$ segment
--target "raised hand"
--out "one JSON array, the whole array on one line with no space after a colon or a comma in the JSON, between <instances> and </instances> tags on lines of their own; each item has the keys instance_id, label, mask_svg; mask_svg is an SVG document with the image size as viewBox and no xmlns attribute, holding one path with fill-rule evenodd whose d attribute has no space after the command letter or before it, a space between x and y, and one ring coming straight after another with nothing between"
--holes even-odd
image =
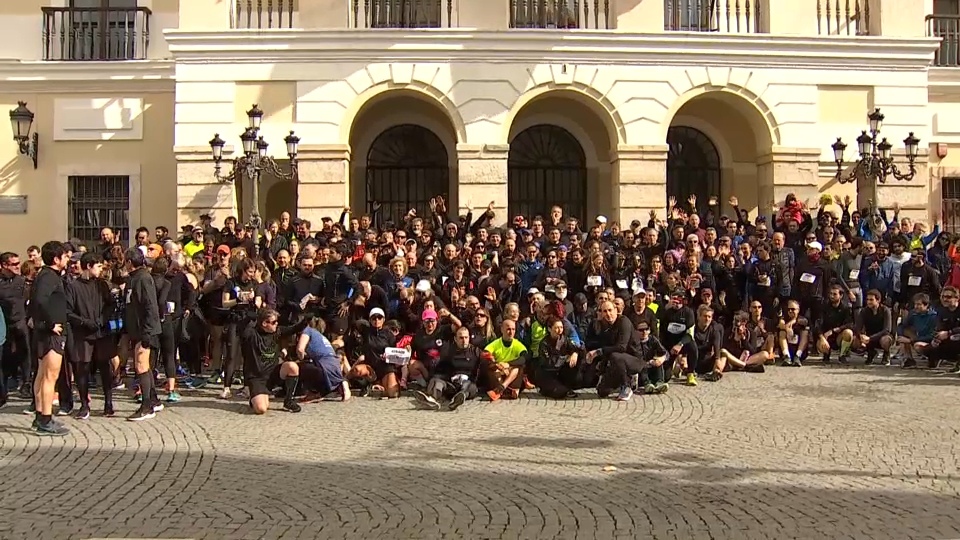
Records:
<instances>
[{"instance_id":1,"label":"raised hand","mask_svg":"<svg viewBox=\"0 0 960 540\"><path fill-rule=\"evenodd\" d=\"M692 207L696 205L697 197L695 194L691 194L688 199L688 201Z\"/></svg>"},{"instance_id":2,"label":"raised hand","mask_svg":"<svg viewBox=\"0 0 960 540\"><path fill-rule=\"evenodd\" d=\"M431 210L431 211L435 212L437 207L437 202L436 198L431 198L428 204Z\"/></svg>"},{"instance_id":3,"label":"raised hand","mask_svg":"<svg viewBox=\"0 0 960 540\"><path fill-rule=\"evenodd\" d=\"M677 201L675 196L670 196L668 199L668 206L673 209L676 205Z\"/></svg>"},{"instance_id":4,"label":"raised hand","mask_svg":"<svg viewBox=\"0 0 960 540\"><path fill-rule=\"evenodd\" d=\"M731 196L728 201L730 205L735 207L739 206L739 202L737 197L735 196Z\"/></svg>"},{"instance_id":5,"label":"raised hand","mask_svg":"<svg viewBox=\"0 0 960 540\"><path fill-rule=\"evenodd\" d=\"M716 196L711 196L708 201L708 206L716 206L718 202L718 201Z\"/></svg>"}]
</instances>

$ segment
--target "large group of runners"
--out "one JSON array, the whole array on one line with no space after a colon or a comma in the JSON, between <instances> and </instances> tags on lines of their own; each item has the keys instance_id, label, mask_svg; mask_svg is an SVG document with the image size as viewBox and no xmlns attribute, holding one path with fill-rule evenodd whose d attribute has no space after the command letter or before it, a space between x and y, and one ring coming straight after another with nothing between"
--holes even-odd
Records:
<instances>
[{"instance_id":1,"label":"large group of runners","mask_svg":"<svg viewBox=\"0 0 960 540\"><path fill-rule=\"evenodd\" d=\"M431 199L426 215L382 216L378 204L369 215L354 216L349 209L316 225L285 213L258 230L229 216L216 226L210 213L173 235L164 227L138 229L131 248L121 245L113 229L103 228L99 242L55 241L0 255L0 297L5 333L0 375L0 406L10 399L6 387L16 384L38 435L65 435L70 431L56 416L88 420L92 409L91 387L100 386L104 417L114 417L114 394L128 390L140 404L128 420L145 421L181 399L181 388L221 387L220 399L246 398L253 413L264 414L275 395L286 411L300 412L302 403L327 398L347 400L356 394L395 398L408 390L423 409L454 410L470 399L515 399L526 390L554 399L574 399L593 388L598 396L627 401L635 394L666 393L673 379L694 387L700 380L719 381L732 370L758 374L772 364L800 367L815 353L826 363L859 361L934 369L960 358L960 256L955 239L939 227L899 217L899 208L850 210L851 199L826 195L810 204L790 195L767 217L749 218L734 196L729 199L730 215L721 215L719 200L669 200L666 215L651 211L646 222L617 223L602 215L584 222L555 205L542 215L516 216L501 226L492 208L451 211L442 197Z\"/></svg>"}]
</instances>

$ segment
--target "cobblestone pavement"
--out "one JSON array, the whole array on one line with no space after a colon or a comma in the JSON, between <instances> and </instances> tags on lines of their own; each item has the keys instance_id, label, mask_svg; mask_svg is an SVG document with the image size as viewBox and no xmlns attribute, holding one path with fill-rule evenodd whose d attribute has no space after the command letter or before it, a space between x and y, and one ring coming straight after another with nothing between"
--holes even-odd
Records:
<instances>
[{"instance_id":1,"label":"cobblestone pavement","mask_svg":"<svg viewBox=\"0 0 960 540\"><path fill-rule=\"evenodd\" d=\"M560 403L527 394L519 402L469 403L455 413L415 411L410 399L387 401L366 398L309 405L298 415L281 412L278 402L265 418L244 414L245 403L211 400L211 390L166 409L156 420L136 424L97 416L86 422L65 420L75 434L66 438L39 438L28 430L30 420L15 402L0 411L0 539L93 538L335 538L488 539L511 538L855 539L960 538L960 476L958 472L960 377L877 367L836 368L811 366L800 369L774 368L763 374L729 374L721 383L701 383L699 388L673 387L668 394L619 403L590 396ZM123 411L133 410L133 402L124 397Z\"/></svg>"}]
</instances>

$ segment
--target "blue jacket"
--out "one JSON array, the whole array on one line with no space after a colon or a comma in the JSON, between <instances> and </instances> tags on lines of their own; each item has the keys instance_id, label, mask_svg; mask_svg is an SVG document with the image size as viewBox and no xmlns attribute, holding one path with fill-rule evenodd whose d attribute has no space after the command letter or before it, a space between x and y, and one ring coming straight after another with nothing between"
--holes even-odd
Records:
<instances>
[{"instance_id":1,"label":"blue jacket","mask_svg":"<svg viewBox=\"0 0 960 540\"><path fill-rule=\"evenodd\" d=\"M915 310L911 310L905 320L901 322L898 328L898 333L903 334L904 330L908 328L915 330L917 341L928 342L932 341L937 330L938 319L936 311L931 307L926 313L920 313Z\"/></svg>"},{"instance_id":2,"label":"blue jacket","mask_svg":"<svg viewBox=\"0 0 960 540\"><path fill-rule=\"evenodd\" d=\"M895 264L888 256L883 262L878 262L880 268L876 271L869 270L866 258L865 260L859 278L860 283L863 291L867 291L871 289L879 290L885 297L893 292L893 287Z\"/></svg>"}]
</instances>

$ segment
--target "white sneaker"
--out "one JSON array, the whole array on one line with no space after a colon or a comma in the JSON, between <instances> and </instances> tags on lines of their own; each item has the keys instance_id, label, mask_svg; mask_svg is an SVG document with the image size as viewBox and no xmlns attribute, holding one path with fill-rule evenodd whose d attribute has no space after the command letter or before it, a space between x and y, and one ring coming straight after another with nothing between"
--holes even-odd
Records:
<instances>
[{"instance_id":1,"label":"white sneaker","mask_svg":"<svg viewBox=\"0 0 960 540\"><path fill-rule=\"evenodd\" d=\"M219 398L224 400L228 400L232 398L232 390L229 388L224 388L221 393L219 397Z\"/></svg>"}]
</instances>

